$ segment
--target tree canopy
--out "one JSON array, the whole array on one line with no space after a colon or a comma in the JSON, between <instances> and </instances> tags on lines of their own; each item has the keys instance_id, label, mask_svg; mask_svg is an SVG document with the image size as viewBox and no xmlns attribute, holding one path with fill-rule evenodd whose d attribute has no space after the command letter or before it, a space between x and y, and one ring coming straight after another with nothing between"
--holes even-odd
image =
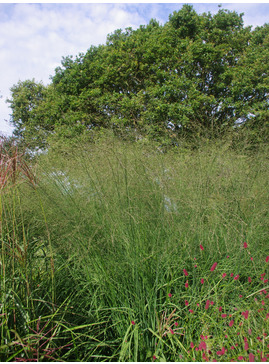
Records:
<instances>
[{"instance_id":1,"label":"tree canopy","mask_svg":"<svg viewBox=\"0 0 269 364\"><path fill-rule=\"evenodd\" d=\"M268 105L269 23L251 30L251 27L244 27L242 14L221 9L214 15L209 13L197 14L192 6L186 4L169 16L169 20L163 26L153 19L146 25L142 25L136 30L130 28L116 30L107 36L106 45L91 46L86 53L62 58L61 67L56 68L50 84L46 87L34 80L21 81L12 87L12 96L9 101L12 111L11 122L15 129L15 135L37 148L45 146L51 135L69 138L91 130L110 129L117 133L158 140L176 140L181 134L188 135L195 133L206 132L211 135L218 134L241 123L244 127L254 129L268 127Z\"/></svg>"}]
</instances>

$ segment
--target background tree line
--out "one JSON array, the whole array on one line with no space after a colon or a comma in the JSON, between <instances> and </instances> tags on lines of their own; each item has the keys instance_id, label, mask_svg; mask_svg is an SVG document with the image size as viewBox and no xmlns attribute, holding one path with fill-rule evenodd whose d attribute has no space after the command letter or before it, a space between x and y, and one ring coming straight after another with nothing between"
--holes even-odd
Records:
<instances>
[{"instance_id":1,"label":"background tree line","mask_svg":"<svg viewBox=\"0 0 269 364\"><path fill-rule=\"evenodd\" d=\"M243 26L243 14L221 9L214 15L207 13L198 16L192 6L184 4L182 8L169 16L169 20L163 26L153 19L146 26L142 25L136 30L129 28L118 30L107 36L106 45L91 46L86 53L75 57L69 56L62 59L61 67L56 68L50 84L46 86L33 80L20 81L11 88L12 96L8 101L12 110L11 120L15 136L32 147L42 148L48 144L51 138L71 138L86 133L109 129L123 137L154 139L162 142L175 143L182 135L189 136L204 134L210 137L220 135L240 124L240 128L251 132L255 138L265 138L268 132L269 119L268 106L269 24L253 29Z\"/></svg>"}]
</instances>

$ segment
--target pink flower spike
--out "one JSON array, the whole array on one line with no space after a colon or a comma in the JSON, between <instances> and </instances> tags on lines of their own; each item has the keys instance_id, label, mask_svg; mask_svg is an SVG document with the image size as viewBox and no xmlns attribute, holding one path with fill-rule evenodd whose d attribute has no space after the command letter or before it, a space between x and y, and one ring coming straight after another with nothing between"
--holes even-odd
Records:
<instances>
[{"instance_id":1,"label":"pink flower spike","mask_svg":"<svg viewBox=\"0 0 269 364\"><path fill-rule=\"evenodd\" d=\"M247 249L248 245L245 241L243 245L245 249L246 247Z\"/></svg>"},{"instance_id":2,"label":"pink flower spike","mask_svg":"<svg viewBox=\"0 0 269 364\"><path fill-rule=\"evenodd\" d=\"M185 288L188 288L189 287L188 280L185 284Z\"/></svg>"},{"instance_id":3,"label":"pink flower spike","mask_svg":"<svg viewBox=\"0 0 269 364\"><path fill-rule=\"evenodd\" d=\"M253 261L253 257L249 258L252 260L250 261Z\"/></svg>"},{"instance_id":4,"label":"pink flower spike","mask_svg":"<svg viewBox=\"0 0 269 364\"><path fill-rule=\"evenodd\" d=\"M246 341L245 340L244 350L248 350L249 348L248 342Z\"/></svg>"},{"instance_id":5,"label":"pink flower spike","mask_svg":"<svg viewBox=\"0 0 269 364\"><path fill-rule=\"evenodd\" d=\"M217 355L221 356L225 354L225 349L223 346L221 351L217 351Z\"/></svg>"},{"instance_id":6,"label":"pink flower spike","mask_svg":"<svg viewBox=\"0 0 269 364\"><path fill-rule=\"evenodd\" d=\"M177 327L179 325L178 322L175 322L175 326Z\"/></svg>"},{"instance_id":7,"label":"pink flower spike","mask_svg":"<svg viewBox=\"0 0 269 364\"><path fill-rule=\"evenodd\" d=\"M233 277L234 275L234 273L231 273L230 276Z\"/></svg>"},{"instance_id":8,"label":"pink flower spike","mask_svg":"<svg viewBox=\"0 0 269 364\"><path fill-rule=\"evenodd\" d=\"M188 306L189 304L189 303L186 299L185 301L185 305Z\"/></svg>"},{"instance_id":9,"label":"pink flower spike","mask_svg":"<svg viewBox=\"0 0 269 364\"><path fill-rule=\"evenodd\" d=\"M251 281L251 277L248 277L248 282L251 283L252 279Z\"/></svg>"},{"instance_id":10,"label":"pink flower spike","mask_svg":"<svg viewBox=\"0 0 269 364\"><path fill-rule=\"evenodd\" d=\"M200 249L203 250L204 250L204 248L200 243Z\"/></svg>"},{"instance_id":11,"label":"pink flower spike","mask_svg":"<svg viewBox=\"0 0 269 364\"><path fill-rule=\"evenodd\" d=\"M242 356L238 356L238 360L244 360L244 357Z\"/></svg>"},{"instance_id":12,"label":"pink flower spike","mask_svg":"<svg viewBox=\"0 0 269 364\"><path fill-rule=\"evenodd\" d=\"M200 341L202 342L199 344L199 350L201 351L202 350L206 350L207 349L206 344L204 341Z\"/></svg>"},{"instance_id":13,"label":"pink flower spike","mask_svg":"<svg viewBox=\"0 0 269 364\"><path fill-rule=\"evenodd\" d=\"M135 322L133 321L130 322L132 323L130 324L135 325Z\"/></svg>"},{"instance_id":14,"label":"pink flower spike","mask_svg":"<svg viewBox=\"0 0 269 364\"><path fill-rule=\"evenodd\" d=\"M248 318L249 312L247 309L244 313L243 311L242 314L245 318L246 320Z\"/></svg>"},{"instance_id":15,"label":"pink flower spike","mask_svg":"<svg viewBox=\"0 0 269 364\"><path fill-rule=\"evenodd\" d=\"M174 335L174 331L170 328L169 329L172 335Z\"/></svg>"},{"instance_id":16,"label":"pink flower spike","mask_svg":"<svg viewBox=\"0 0 269 364\"><path fill-rule=\"evenodd\" d=\"M222 310L222 306L221 306L218 308L219 312L223 311Z\"/></svg>"},{"instance_id":17,"label":"pink flower spike","mask_svg":"<svg viewBox=\"0 0 269 364\"><path fill-rule=\"evenodd\" d=\"M195 312L191 309L189 309L189 312L192 314Z\"/></svg>"},{"instance_id":18,"label":"pink flower spike","mask_svg":"<svg viewBox=\"0 0 269 364\"><path fill-rule=\"evenodd\" d=\"M221 314L222 319L223 318L226 318L227 316L227 314Z\"/></svg>"},{"instance_id":19,"label":"pink flower spike","mask_svg":"<svg viewBox=\"0 0 269 364\"><path fill-rule=\"evenodd\" d=\"M254 354L250 353L249 354L249 362L255 362L255 358Z\"/></svg>"},{"instance_id":20,"label":"pink flower spike","mask_svg":"<svg viewBox=\"0 0 269 364\"><path fill-rule=\"evenodd\" d=\"M210 270L213 272L215 269L217 265L217 262L215 262L212 266Z\"/></svg>"},{"instance_id":21,"label":"pink flower spike","mask_svg":"<svg viewBox=\"0 0 269 364\"><path fill-rule=\"evenodd\" d=\"M168 293L168 297L171 298L172 296L172 294L170 293Z\"/></svg>"},{"instance_id":22,"label":"pink flower spike","mask_svg":"<svg viewBox=\"0 0 269 364\"><path fill-rule=\"evenodd\" d=\"M153 361L156 360L156 356L154 354L153 357Z\"/></svg>"},{"instance_id":23,"label":"pink flower spike","mask_svg":"<svg viewBox=\"0 0 269 364\"><path fill-rule=\"evenodd\" d=\"M265 260L266 262L266 264L269 260L269 256L267 256Z\"/></svg>"},{"instance_id":24,"label":"pink flower spike","mask_svg":"<svg viewBox=\"0 0 269 364\"><path fill-rule=\"evenodd\" d=\"M234 280L238 280L239 279L239 275L236 275L234 278Z\"/></svg>"},{"instance_id":25,"label":"pink flower spike","mask_svg":"<svg viewBox=\"0 0 269 364\"><path fill-rule=\"evenodd\" d=\"M194 348L194 343L192 341L190 344L191 348Z\"/></svg>"},{"instance_id":26,"label":"pink flower spike","mask_svg":"<svg viewBox=\"0 0 269 364\"><path fill-rule=\"evenodd\" d=\"M232 320L229 322L229 326L232 327L234 323L234 320Z\"/></svg>"},{"instance_id":27,"label":"pink flower spike","mask_svg":"<svg viewBox=\"0 0 269 364\"><path fill-rule=\"evenodd\" d=\"M227 275L228 274L224 273L222 274L222 278L225 278Z\"/></svg>"},{"instance_id":28,"label":"pink flower spike","mask_svg":"<svg viewBox=\"0 0 269 364\"><path fill-rule=\"evenodd\" d=\"M204 284L204 279L202 277L201 282L201 284Z\"/></svg>"},{"instance_id":29,"label":"pink flower spike","mask_svg":"<svg viewBox=\"0 0 269 364\"><path fill-rule=\"evenodd\" d=\"M209 308L210 304L210 300L207 300L206 302L205 309L207 310Z\"/></svg>"},{"instance_id":30,"label":"pink flower spike","mask_svg":"<svg viewBox=\"0 0 269 364\"><path fill-rule=\"evenodd\" d=\"M186 269L183 269L183 271L186 277L187 275L188 277L188 273Z\"/></svg>"}]
</instances>

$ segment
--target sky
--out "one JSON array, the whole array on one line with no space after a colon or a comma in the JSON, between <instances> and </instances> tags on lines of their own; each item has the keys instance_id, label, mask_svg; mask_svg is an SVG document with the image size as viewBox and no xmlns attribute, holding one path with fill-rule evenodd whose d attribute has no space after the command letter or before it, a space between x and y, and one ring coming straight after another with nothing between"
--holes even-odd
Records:
<instances>
[{"instance_id":1,"label":"sky","mask_svg":"<svg viewBox=\"0 0 269 364\"><path fill-rule=\"evenodd\" d=\"M153 2L147 1L147 3L130 1L122 2L120 0L116 3L111 1L94 3L90 2L71 3L67 1L54 3L49 2L9 3L0 3L0 97L0 135L12 135L12 128L9 122L11 110L5 100L11 97L10 88L19 81L35 79L36 82L41 82L45 85L51 82L49 77L54 75L55 68L61 65L62 58L70 55L77 56L80 52L84 53L93 45L105 44L107 35L118 29L124 29L128 27L136 29L141 25L146 25L153 18L163 24L167 22L170 14L182 8L183 2ZM223 9L227 9L245 14L243 18L245 26L251 25L255 28L269 22L269 2L251 3L247 2L241 3L213 3L187 2L192 5L198 14L209 11L213 14L219 11L218 5L221 4Z\"/></svg>"}]
</instances>

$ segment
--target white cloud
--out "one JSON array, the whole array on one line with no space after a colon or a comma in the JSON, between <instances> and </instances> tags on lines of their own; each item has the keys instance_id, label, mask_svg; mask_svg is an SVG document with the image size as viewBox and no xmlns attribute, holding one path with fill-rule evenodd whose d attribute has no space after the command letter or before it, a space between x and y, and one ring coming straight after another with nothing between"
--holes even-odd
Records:
<instances>
[{"instance_id":1,"label":"white cloud","mask_svg":"<svg viewBox=\"0 0 269 364\"><path fill-rule=\"evenodd\" d=\"M163 24L168 21L168 17L173 11L181 8L182 4L154 3L129 4L120 2L116 4L112 3L83 3L57 4L43 3L25 4L21 3L11 4L0 4L0 45L1 49L0 58L0 95L4 95L0 100L0 131L10 134L12 130L4 120L9 118L10 110L5 102L6 98L10 97L10 88L20 80L31 79L35 78L36 81L42 81L46 85L49 81L49 76L54 74L54 69L61 64L62 57L69 55L76 55L81 52L85 53L90 46L105 43L107 34L111 33L120 28L131 27L135 29L142 24L147 24L151 18L155 18ZM255 25L263 25L266 20L266 8L268 11L268 4L224 4L227 8L241 12L246 10L245 19ZM198 12L207 11L213 8L218 10L217 4L194 4Z\"/></svg>"},{"instance_id":2,"label":"white cloud","mask_svg":"<svg viewBox=\"0 0 269 364\"><path fill-rule=\"evenodd\" d=\"M49 76L54 74L54 69L60 65L62 57L69 55L76 55L81 52L86 52L91 45L105 44L107 34L119 28L123 29L129 26L134 28L148 21L136 13L130 13L124 4L0 4L0 44L2 51L0 55L0 67L1 71L0 92L4 97L0 100L0 132L10 133L11 129L4 120L9 118L10 110L5 102L6 98L10 97L10 87L20 80L31 79L42 80L44 84L49 83Z\"/></svg>"}]
</instances>

